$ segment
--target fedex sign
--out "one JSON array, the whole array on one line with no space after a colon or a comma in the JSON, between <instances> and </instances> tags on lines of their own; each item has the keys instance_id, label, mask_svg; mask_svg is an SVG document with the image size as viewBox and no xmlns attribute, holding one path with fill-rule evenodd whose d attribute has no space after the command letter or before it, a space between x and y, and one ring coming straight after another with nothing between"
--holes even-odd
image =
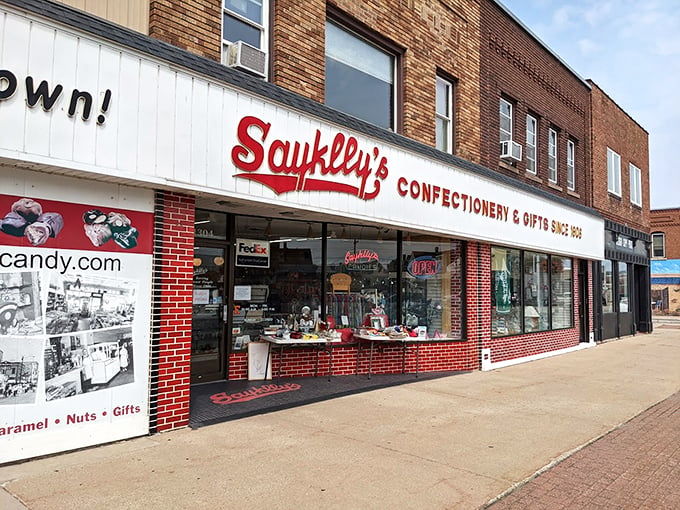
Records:
<instances>
[{"instance_id":1,"label":"fedex sign","mask_svg":"<svg viewBox=\"0 0 680 510\"><path fill-rule=\"evenodd\" d=\"M236 258L235 265L243 267L253 267L268 268L270 259L270 245L268 241L248 239L236 239Z\"/></svg>"}]
</instances>

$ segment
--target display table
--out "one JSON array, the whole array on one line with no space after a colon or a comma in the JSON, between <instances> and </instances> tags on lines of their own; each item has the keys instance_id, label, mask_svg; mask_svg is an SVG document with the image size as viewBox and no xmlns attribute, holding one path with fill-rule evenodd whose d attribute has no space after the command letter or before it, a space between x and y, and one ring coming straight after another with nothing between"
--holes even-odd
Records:
<instances>
[{"instance_id":1,"label":"display table","mask_svg":"<svg viewBox=\"0 0 680 510\"><path fill-rule=\"evenodd\" d=\"M272 347L279 347L279 361L277 375L277 384L280 379L284 348L289 347L313 347L316 351L316 356L315 377L318 376L319 353L323 350L329 353L329 360L328 379L330 382L332 371L332 353L334 345L342 342L341 338L335 339L324 338L322 337L315 339L286 339L278 337L268 336L261 336L260 339L267 342L269 346L267 354L267 361L265 367L265 379L267 379L267 373L271 356Z\"/></svg>"},{"instance_id":2,"label":"display table","mask_svg":"<svg viewBox=\"0 0 680 510\"><path fill-rule=\"evenodd\" d=\"M402 373L405 373L405 363L408 344L416 344L416 367L415 376L418 377L419 365L419 354L420 344L425 343L430 343L434 341L433 339L418 337L393 338L388 336L374 335L361 335L355 334L354 337L357 341L357 348L356 373L358 373L359 360L362 343L370 343L368 377L370 380L372 373L372 366L374 346L376 344L380 345L391 344L401 344L402 348Z\"/></svg>"}]
</instances>

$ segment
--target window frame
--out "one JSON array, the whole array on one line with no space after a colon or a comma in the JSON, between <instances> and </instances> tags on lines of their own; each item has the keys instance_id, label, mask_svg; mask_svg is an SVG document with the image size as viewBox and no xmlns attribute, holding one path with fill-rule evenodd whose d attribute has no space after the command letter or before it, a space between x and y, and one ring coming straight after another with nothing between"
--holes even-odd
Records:
<instances>
[{"instance_id":1,"label":"window frame","mask_svg":"<svg viewBox=\"0 0 680 510\"><path fill-rule=\"evenodd\" d=\"M573 140L567 140L567 159L566 163L567 167L567 190L574 191L576 187L575 176L576 178L575 169L575 153L576 145Z\"/></svg>"},{"instance_id":2,"label":"window frame","mask_svg":"<svg viewBox=\"0 0 680 510\"><path fill-rule=\"evenodd\" d=\"M575 277L576 266L572 257L529 250L522 250L514 248L508 248L498 245L491 245L492 259L492 269L490 273L491 280L490 285L490 293L494 294L495 272L504 271L511 273L518 278L520 283L518 295L513 297L513 306L519 307L519 332L509 332L496 334L492 325L491 338L513 337L537 333L542 333L577 328L576 322L575 291L577 283ZM528 326L528 319L536 316L527 316L527 312L532 312L531 308L536 306L526 294L527 273L525 262L528 254L538 255L540 257L545 257L547 284L547 301L542 302L542 307L547 313L547 328L541 328L540 323L538 329ZM570 260L570 287L567 293L570 297L571 303L569 314L569 324L556 327L553 309L558 303L557 297L563 294L556 293L556 287L563 287L561 281L553 277L553 262L558 259ZM494 263L493 259L496 252L514 252L519 261L519 273L515 275L513 271L508 268L500 269L493 269ZM491 313L493 322L494 312L494 295L491 296L492 308ZM495 263L498 268L504 265L497 260ZM514 288L514 282L508 286ZM543 294L542 299L546 298Z\"/></svg>"},{"instance_id":3,"label":"window frame","mask_svg":"<svg viewBox=\"0 0 680 510\"><path fill-rule=\"evenodd\" d=\"M499 104L499 134L500 142L513 140L513 113L514 105L508 100L502 97L501 96ZM510 130L508 131L504 130L502 126L504 117L509 120L509 124ZM507 109L509 110L509 115L505 115L503 109L503 104L507 105ZM504 138L504 134L508 136L507 138Z\"/></svg>"},{"instance_id":4,"label":"window frame","mask_svg":"<svg viewBox=\"0 0 680 510\"><path fill-rule=\"evenodd\" d=\"M608 192L620 198L621 196L621 158L619 154L607 146L607 188Z\"/></svg>"},{"instance_id":5,"label":"window frame","mask_svg":"<svg viewBox=\"0 0 680 510\"><path fill-rule=\"evenodd\" d=\"M227 5L228 0L221 0L221 43L223 62L229 45L235 43L236 40L225 39L224 35L224 19L226 15L255 29L260 32L260 43L257 48L269 55L269 32L267 28L269 23L269 6L270 0L261 0L262 5L261 10L262 21L258 22L250 19L243 14L229 9Z\"/></svg>"},{"instance_id":6,"label":"window frame","mask_svg":"<svg viewBox=\"0 0 680 510\"><path fill-rule=\"evenodd\" d=\"M552 128L549 128L548 135L548 181L556 185L558 181L558 135L556 130Z\"/></svg>"},{"instance_id":7,"label":"window frame","mask_svg":"<svg viewBox=\"0 0 680 510\"><path fill-rule=\"evenodd\" d=\"M392 58L392 68L391 72L392 86L392 96L390 104L391 112L391 126L387 128L397 133L401 133L403 122L403 71L402 66L404 49L368 29L332 6L328 4L326 21L324 31L327 23L332 23L341 30L382 52ZM342 112L374 125L376 124L346 112ZM324 86L324 103L327 103L325 84ZM328 53L324 49L324 59L328 58ZM324 76L325 82L328 76Z\"/></svg>"},{"instance_id":8,"label":"window frame","mask_svg":"<svg viewBox=\"0 0 680 510\"><path fill-rule=\"evenodd\" d=\"M440 141L438 137L439 131L435 126L435 146L437 149L453 155L453 143L454 105L454 81L437 74L435 85L435 117L436 121L441 120L445 123L444 136L444 147L440 146ZM446 101L447 111L443 113L438 110L439 100L439 84L444 85L446 92Z\"/></svg>"},{"instance_id":9,"label":"window frame","mask_svg":"<svg viewBox=\"0 0 680 510\"><path fill-rule=\"evenodd\" d=\"M527 114L526 119L526 171L534 175L537 175L538 163L537 159L538 151L538 122L537 118L530 114ZM533 156L530 156L530 148L533 149ZM529 130L531 125L534 130Z\"/></svg>"},{"instance_id":10,"label":"window frame","mask_svg":"<svg viewBox=\"0 0 680 510\"><path fill-rule=\"evenodd\" d=\"M642 208L642 173L641 169L632 163L629 163L630 185L630 200L632 204Z\"/></svg>"},{"instance_id":11,"label":"window frame","mask_svg":"<svg viewBox=\"0 0 680 510\"><path fill-rule=\"evenodd\" d=\"M657 259L666 259L665 250L665 232L654 232L651 236L651 257ZM661 255L656 255L656 249L654 245L654 239L661 237Z\"/></svg>"}]
</instances>

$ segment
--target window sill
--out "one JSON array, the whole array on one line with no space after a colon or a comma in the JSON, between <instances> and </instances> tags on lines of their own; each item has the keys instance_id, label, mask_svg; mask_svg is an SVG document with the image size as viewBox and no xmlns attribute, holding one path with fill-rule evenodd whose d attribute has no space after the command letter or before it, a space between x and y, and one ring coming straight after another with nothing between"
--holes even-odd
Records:
<instances>
[{"instance_id":1,"label":"window sill","mask_svg":"<svg viewBox=\"0 0 680 510\"><path fill-rule=\"evenodd\" d=\"M499 166L516 174L519 174L519 169L518 171L517 167L503 161L499 161Z\"/></svg>"},{"instance_id":2,"label":"window sill","mask_svg":"<svg viewBox=\"0 0 680 510\"><path fill-rule=\"evenodd\" d=\"M563 192L563 188L555 183L551 182L548 182L548 187L557 191Z\"/></svg>"},{"instance_id":3,"label":"window sill","mask_svg":"<svg viewBox=\"0 0 680 510\"><path fill-rule=\"evenodd\" d=\"M542 184L543 182L544 181L535 174L531 172L527 171L525 174L527 178L535 182L540 183Z\"/></svg>"},{"instance_id":4,"label":"window sill","mask_svg":"<svg viewBox=\"0 0 680 510\"><path fill-rule=\"evenodd\" d=\"M622 198L621 196L614 193L610 191L608 191L608 194L610 198L615 199L620 202L621 200L622 202Z\"/></svg>"},{"instance_id":5,"label":"window sill","mask_svg":"<svg viewBox=\"0 0 680 510\"><path fill-rule=\"evenodd\" d=\"M574 191L570 190L567 191L568 195L572 196L572 197L580 199L581 198L580 194Z\"/></svg>"}]
</instances>

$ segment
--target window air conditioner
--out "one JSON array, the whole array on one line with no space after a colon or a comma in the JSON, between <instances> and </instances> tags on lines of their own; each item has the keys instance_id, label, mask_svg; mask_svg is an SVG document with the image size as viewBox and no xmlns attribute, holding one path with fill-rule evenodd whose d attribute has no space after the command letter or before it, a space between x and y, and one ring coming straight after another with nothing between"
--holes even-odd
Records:
<instances>
[{"instance_id":1,"label":"window air conditioner","mask_svg":"<svg viewBox=\"0 0 680 510\"><path fill-rule=\"evenodd\" d=\"M509 159L518 161L522 161L522 146L518 143L511 140L508 140L500 142L500 155L501 159Z\"/></svg>"},{"instance_id":2,"label":"window air conditioner","mask_svg":"<svg viewBox=\"0 0 680 510\"><path fill-rule=\"evenodd\" d=\"M266 53L242 41L237 41L228 45L222 56L223 64L229 67L237 68L264 78L266 75Z\"/></svg>"}]
</instances>

